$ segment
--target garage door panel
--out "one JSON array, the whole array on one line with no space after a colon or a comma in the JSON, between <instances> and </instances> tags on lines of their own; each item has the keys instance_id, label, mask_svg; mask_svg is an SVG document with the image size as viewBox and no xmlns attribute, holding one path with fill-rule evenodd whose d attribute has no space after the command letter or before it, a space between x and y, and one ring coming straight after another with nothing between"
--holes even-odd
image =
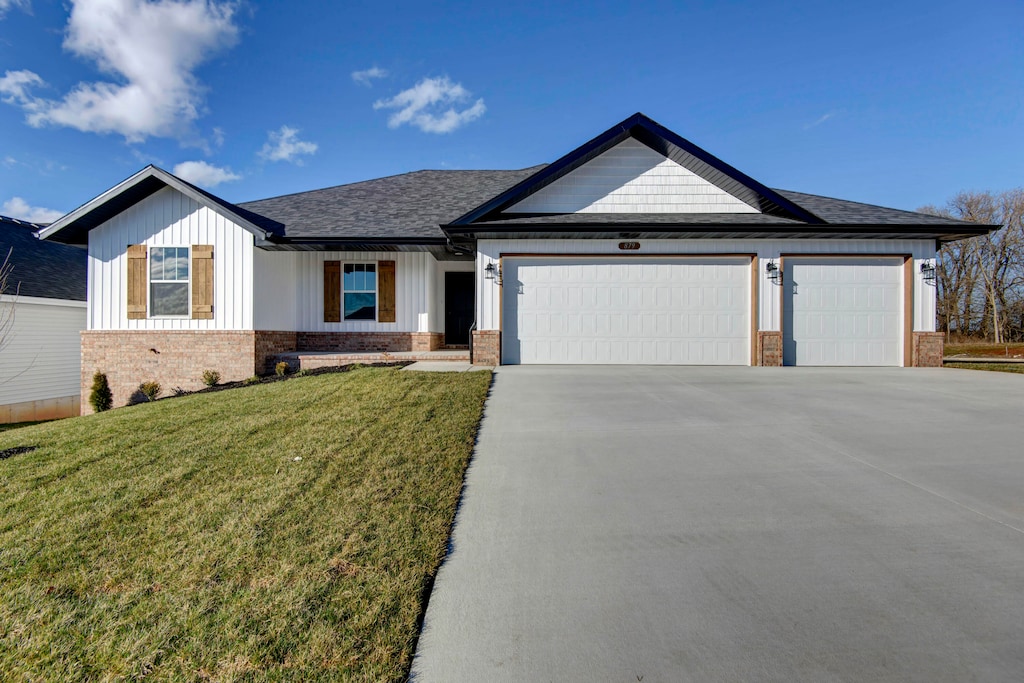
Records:
<instances>
[{"instance_id":1,"label":"garage door panel","mask_svg":"<svg viewBox=\"0 0 1024 683\"><path fill-rule=\"evenodd\" d=\"M504 265L506 287L503 299L503 363L563 363L750 364L750 259L744 257L681 259L588 259L547 257L508 259Z\"/></svg>"},{"instance_id":2,"label":"garage door panel","mask_svg":"<svg viewBox=\"0 0 1024 683\"><path fill-rule=\"evenodd\" d=\"M791 258L787 259L784 289L784 362L788 365L849 365L853 366L900 365L902 361L903 314L902 309L902 258L871 257L857 258Z\"/></svg>"}]
</instances>

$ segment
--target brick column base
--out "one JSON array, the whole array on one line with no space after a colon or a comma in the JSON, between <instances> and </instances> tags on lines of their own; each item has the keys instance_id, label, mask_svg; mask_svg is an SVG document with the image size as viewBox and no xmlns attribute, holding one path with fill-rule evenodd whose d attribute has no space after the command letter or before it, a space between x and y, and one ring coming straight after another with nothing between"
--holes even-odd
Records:
<instances>
[{"instance_id":1,"label":"brick column base","mask_svg":"<svg viewBox=\"0 0 1024 683\"><path fill-rule=\"evenodd\" d=\"M472 356L474 365L497 366L501 364L501 332L498 330L475 330L473 334Z\"/></svg>"},{"instance_id":2,"label":"brick column base","mask_svg":"<svg viewBox=\"0 0 1024 683\"><path fill-rule=\"evenodd\" d=\"M912 367L941 367L944 353L944 332L913 332L913 346Z\"/></svg>"},{"instance_id":3,"label":"brick column base","mask_svg":"<svg viewBox=\"0 0 1024 683\"><path fill-rule=\"evenodd\" d=\"M783 339L781 331L759 331L757 339L757 366L764 366L779 367L783 365Z\"/></svg>"},{"instance_id":4,"label":"brick column base","mask_svg":"<svg viewBox=\"0 0 1024 683\"><path fill-rule=\"evenodd\" d=\"M424 332L411 333L411 350L415 352L421 352L434 351L440 349L443 345L444 333Z\"/></svg>"}]
</instances>

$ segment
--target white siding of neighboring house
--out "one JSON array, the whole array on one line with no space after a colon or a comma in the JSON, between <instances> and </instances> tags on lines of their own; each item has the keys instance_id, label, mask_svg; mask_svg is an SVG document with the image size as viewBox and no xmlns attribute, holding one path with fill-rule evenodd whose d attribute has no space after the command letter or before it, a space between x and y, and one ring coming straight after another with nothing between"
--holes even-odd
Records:
<instances>
[{"instance_id":1,"label":"white siding of neighboring house","mask_svg":"<svg viewBox=\"0 0 1024 683\"><path fill-rule=\"evenodd\" d=\"M13 306L13 323L7 331L0 357L0 406L78 396L80 389L80 333L86 326L86 302L20 296L16 298L5 296L0 299L0 308L8 310Z\"/></svg>"},{"instance_id":2,"label":"white siding of neighboring house","mask_svg":"<svg viewBox=\"0 0 1024 683\"><path fill-rule=\"evenodd\" d=\"M925 283L920 273L920 264L927 259L935 260L934 240L781 240L777 239L715 240L640 240L640 251L623 252L618 249L619 240L590 239L572 240L529 239L525 240L479 240L477 262L477 314L478 330L500 330L500 288L494 282L485 278L484 271L488 263L498 263L501 253L544 254L603 254L607 255L638 254L757 254L760 260L758 269L759 315L758 329L766 331L780 330L780 306L781 288L768 280L764 264L769 258L778 260L781 253L835 254L912 254L914 258L914 331L934 331L936 322L936 288Z\"/></svg>"},{"instance_id":3,"label":"white siding of neighboring house","mask_svg":"<svg viewBox=\"0 0 1024 683\"><path fill-rule=\"evenodd\" d=\"M253 330L254 237L251 233L172 188L167 187L153 194L92 230L89 239L89 303L88 329L93 330ZM133 244L144 244L148 246L190 246L198 244L213 245L214 277L214 318L207 320L195 320L187 318L149 318L142 320L127 320L126 301L127 246Z\"/></svg>"},{"instance_id":4,"label":"white siding of neighboring house","mask_svg":"<svg viewBox=\"0 0 1024 683\"><path fill-rule=\"evenodd\" d=\"M634 139L629 138L535 193L508 209L510 213L758 213L757 209L745 203L687 169Z\"/></svg>"},{"instance_id":5,"label":"white siding of neighboring house","mask_svg":"<svg viewBox=\"0 0 1024 683\"><path fill-rule=\"evenodd\" d=\"M431 321L431 278L435 276L435 259L428 252L296 252L297 289L296 294L297 330L304 331L374 332L427 332L435 328ZM396 261L396 323L379 323L375 321L344 321L336 323L323 322L323 262L334 259L343 263L367 263L387 260Z\"/></svg>"}]
</instances>

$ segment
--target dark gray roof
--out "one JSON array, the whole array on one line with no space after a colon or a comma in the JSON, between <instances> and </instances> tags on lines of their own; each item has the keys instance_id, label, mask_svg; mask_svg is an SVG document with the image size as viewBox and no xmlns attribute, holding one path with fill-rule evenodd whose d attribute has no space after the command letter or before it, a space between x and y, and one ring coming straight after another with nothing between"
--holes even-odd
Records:
<instances>
[{"instance_id":1,"label":"dark gray roof","mask_svg":"<svg viewBox=\"0 0 1024 683\"><path fill-rule=\"evenodd\" d=\"M664 213L580 213L558 214L523 214L519 215L508 213L502 218L494 220L479 220L466 227L496 226L509 225L638 225L642 224L663 225L804 225L801 221L767 214L751 213L724 214L720 213L688 213L684 214ZM452 226L453 230L463 226Z\"/></svg>"},{"instance_id":2,"label":"dark gray roof","mask_svg":"<svg viewBox=\"0 0 1024 683\"><path fill-rule=\"evenodd\" d=\"M815 213L830 224L869 225L920 225L977 226L977 224L944 217L884 207L863 203L785 190L775 190L781 195Z\"/></svg>"},{"instance_id":3,"label":"dark gray roof","mask_svg":"<svg viewBox=\"0 0 1024 683\"><path fill-rule=\"evenodd\" d=\"M0 216L0 263L10 254L10 263L13 267L8 280L6 294L16 294L23 296L85 301L87 280L87 252L80 248L37 239L34 233L44 226Z\"/></svg>"},{"instance_id":4,"label":"dark gray roof","mask_svg":"<svg viewBox=\"0 0 1024 683\"><path fill-rule=\"evenodd\" d=\"M509 171L469 170L425 170L311 191L238 204L242 209L257 213L284 225L284 236L288 239L370 239L377 238L444 241L445 237L439 227L489 200L542 168L538 167Z\"/></svg>"}]
</instances>

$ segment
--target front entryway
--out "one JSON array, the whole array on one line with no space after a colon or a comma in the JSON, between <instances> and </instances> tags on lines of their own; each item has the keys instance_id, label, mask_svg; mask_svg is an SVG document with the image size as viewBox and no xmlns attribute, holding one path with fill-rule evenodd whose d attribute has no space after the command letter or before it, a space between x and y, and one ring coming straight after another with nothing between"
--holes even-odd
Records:
<instances>
[{"instance_id":1,"label":"front entryway","mask_svg":"<svg viewBox=\"0 0 1024 683\"><path fill-rule=\"evenodd\" d=\"M445 277L445 345L450 346L469 345L470 328L474 318L474 272L446 272Z\"/></svg>"}]
</instances>

